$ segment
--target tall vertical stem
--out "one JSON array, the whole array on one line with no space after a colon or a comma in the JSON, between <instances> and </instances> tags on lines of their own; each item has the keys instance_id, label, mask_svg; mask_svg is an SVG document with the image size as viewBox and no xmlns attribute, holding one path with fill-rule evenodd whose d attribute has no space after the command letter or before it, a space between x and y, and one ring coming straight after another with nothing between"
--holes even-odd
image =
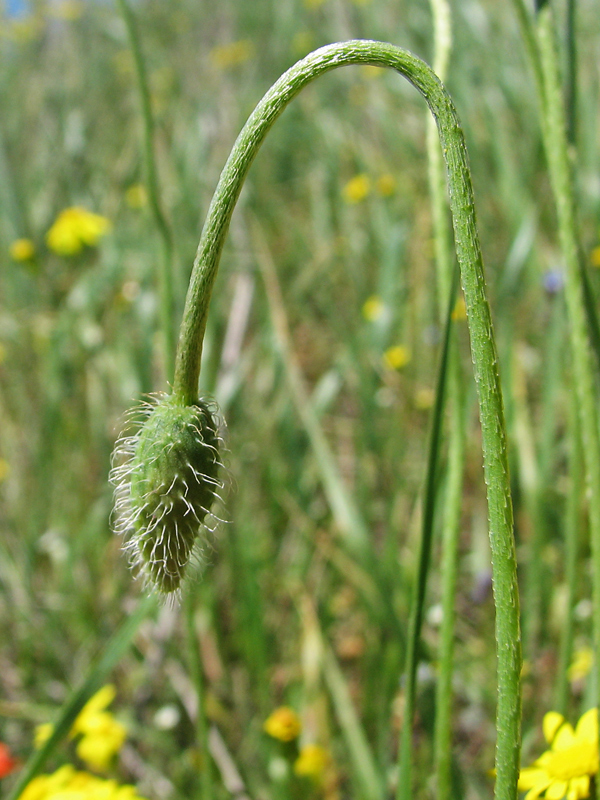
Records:
<instances>
[{"instance_id":1,"label":"tall vertical stem","mask_svg":"<svg viewBox=\"0 0 600 800\"><path fill-rule=\"evenodd\" d=\"M584 288L579 257L573 181L569 157L564 103L558 67L558 58L552 12L549 3L537 14L537 31L545 94L545 142L551 181L556 203L561 247L565 264L565 293L569 323L571 349L575 387L578 399L588 493L593 573L593 619L596 660L596 685L600 687L600 437L598 428L597 393L585 309Z\"/></svg>"},{"instance_id":2,"label":"tall vertical stem","mask_svg":"<svg viewBox=\"0 0 600 800\"><path fill-rule=\"evenodd\" d=\"M159 273L160 293L160 317L164 351L163 356L166 376L169 381L173 378L175 345L175 312L173 266L173 236L161 202L154 147L154 122L144 57L131 10L126 0L118 0L119 5L128 33L135 66L143 118L144 148L144 159L149 201L151 210L163 245L163 256Z\"/></svg>"}]
</instances>

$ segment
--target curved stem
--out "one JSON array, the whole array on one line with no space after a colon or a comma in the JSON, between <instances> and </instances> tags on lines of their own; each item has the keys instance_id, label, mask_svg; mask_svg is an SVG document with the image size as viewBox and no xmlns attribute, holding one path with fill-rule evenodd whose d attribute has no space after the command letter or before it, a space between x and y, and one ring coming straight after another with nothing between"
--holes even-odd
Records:
<instances>
[{"instance_id":1,"label":"curved stem","mask_svg":"<svg viewBox=\"0 0 600 800\"><path fill-rule=\"evenodd\" d=\"M210 298L222 248L234 207L249 168L269 129L293 97L318 76L340 66L362 64L392 68L408 79L422 94L436 119L448 175L456 249L466 303L481 421L484 468L487 491L496 613L496 634L498 653L498 683L496 781L495 796L504 800L515 798L519 766L521 700L520 695L521 656L516 562L503 407L490 309L487 301L481 253L476 227L473 193L463 133L452 101L437 77L424 62L407 52L388 44L358 40L326 46L309 55L286 72L266 94L249 119L237 140L219 181L201 237L188 292L177 353L174 392L183 403L192 403L196 400L203 337Z\"/></svg>"}]
</instances>

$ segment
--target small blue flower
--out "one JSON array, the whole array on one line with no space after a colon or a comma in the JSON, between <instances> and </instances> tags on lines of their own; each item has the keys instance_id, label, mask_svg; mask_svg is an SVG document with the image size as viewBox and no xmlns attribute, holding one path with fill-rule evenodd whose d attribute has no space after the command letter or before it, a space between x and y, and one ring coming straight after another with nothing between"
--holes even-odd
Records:
<instances>
[{"instance_id":1,"label":"small blue flower","mask_svg":"<svg viewBox=\"0 0 600 800\"><path fill-rule=\"evenodd\" d=\"M550 294L555 294L561 291L564 285L564 279L562 271L559 269L553 269L546 272L543 277L543 285L545 290Z\"/></svg>"}]
</instances>

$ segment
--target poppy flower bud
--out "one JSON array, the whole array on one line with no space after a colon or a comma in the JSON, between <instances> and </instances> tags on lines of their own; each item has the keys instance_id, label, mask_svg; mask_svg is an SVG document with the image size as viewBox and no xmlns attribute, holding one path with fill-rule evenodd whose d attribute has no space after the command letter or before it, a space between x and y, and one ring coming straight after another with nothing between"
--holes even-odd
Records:
<instances>
[{"instance_id":1,"label":"poppy flower bud","mask_svg":"<svg viewBox=\"0 0 600 800\"><path fill-rule=\"evenodd\" d=\"M125 549L130 552L132 564L139 569L147 585L162 595L173 595L178 593L190 561L201 548L201 537L211 508L222 486L218 476L221 466L219 451L221 442L216 419L206 403L201 400L190 406L182 404L172 396L160 398L157 404L146 404L147 418L135 435L121 438L115 450L116 457L125 456L125 463L112 469L111 479L116 486L116 531L126 537Z\"/></svg>"}]
</instances>

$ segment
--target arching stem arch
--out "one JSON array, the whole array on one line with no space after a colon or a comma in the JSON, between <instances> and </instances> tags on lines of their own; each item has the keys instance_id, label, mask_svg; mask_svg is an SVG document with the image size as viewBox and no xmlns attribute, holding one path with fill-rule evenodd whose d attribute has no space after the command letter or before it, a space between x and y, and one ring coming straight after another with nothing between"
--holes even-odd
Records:
<instances>
[{"instance_id":1,"label":"arching stem arch","mask_svg":"<svg viewBox=\"0 0 600 800\"><path fill-rule=\"evenodd\" d=\"M413 55L392 45L373 41L356 40L326 46L312 53L288 70L265 95L251 115L236 141L219 180L202 233L189 286L177 353L173 394L183 405L196 402L203 339L211 294L225 238L234 208L250 166L270 128L291 100L309 83L320 75L341 66L366 64L394 69L412 83L424 97L436 121L447 170L456 249L467 310L472 357L479 404L493 571L498 669L496 772L495 797L499 800L515 800L519 766L521 701L520 687L521 653L517 576L503 406L490 310L486 295L482 259L476 226L473 192L463 133L452 100L430 67Z\"/></svg>"}]
</instances>

